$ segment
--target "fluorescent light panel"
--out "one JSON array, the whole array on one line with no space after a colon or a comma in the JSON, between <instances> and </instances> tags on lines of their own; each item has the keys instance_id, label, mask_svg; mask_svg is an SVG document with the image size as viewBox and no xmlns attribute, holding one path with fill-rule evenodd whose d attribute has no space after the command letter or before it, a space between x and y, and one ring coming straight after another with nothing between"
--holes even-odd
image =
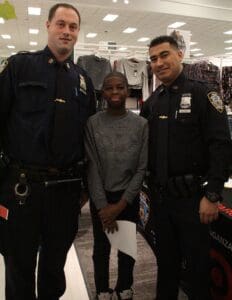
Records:
<instances>
[{"instance_id":1,"label":"fluorescent light panel","mask_svg":"<svg viewBox=\"0 0 232 300\"><path fill-rule=\"evenodd\" d=\"M226 47L225 50L232 50L232 47Z\"/></svg>"},{"instance_id":2,"label":"fluorescent light panel","mask_svg":"<svg viewBox=\"0 0 232 300\"><path fill-rule=\"evenodd\" d=\"M86 37L89 38L93 38L97 36L97 33L91 33L91 32L87 34Z\"/></svg>"},{"instance_id":3,"label":"fluorescent light panel","mask_svg":"<svg viewBox=\"0 0 232 300\"><path fill-rule=\"evenodd\" d=\"M230 30L223 33L229 35L232 34L232 30Z\"/></svg>"},{"instance_id":4,"label":"fluorescent light panel","mask_svg":"<svg viewBox=\"0 0 232 300\"><path fill-rule=\"evenodd\" d=\"M124 51L128 49L129 48L123 47L118 48L119 51Z\"/></svg>"},{"instance_id":5,"label":"fluorescent light panel","mask_svg":"<svg viewBox=\"0 0 232 300\"><path fill-rule=\"evenodd\" d=\"M107 21L112 22L119 17L118 16L118 15L111 14L107 14L103 19L103 21Z\"/></svg>"},{"instance_id":6,"label":"fluorescent light panel","mask_svg":"<svg viewBox=\"0 0 232 300\"><path fill-rule=\"evenodd\" d=\"M11 45L7 45L8 48L11 49L15 49L15 46Z\"/></svg>"},{"instance_id":7,"label":"fluorescent light panel","mask_svg":"<svg viewBox=\"0 0 232 300\"><path fill-rule=\"evenodd\" d=\"M232 52L226 52L228 53L224 53L227 55L232 55Z\"/></svg>"},{"instance_id":8,"label":"fluorescent light panel","mask_svg":"<svg viewBox=\"0 0 232 300\"><path fill-rule=\"evenodd\" d=\"M135 28L130 27L126 28L123 32L124 33L132 33L136 31L138 29Z\"/></svg>"},{"instance_id":9,"label":"fluorescent light panel","mask_svg":"<svg viewBox=\"0 0 232 300\"><path fill-rule=\"evenodd\" d=\"M34 46L38 45L38 43L34 41L30 41L30 43L28 43L32 46Z\"/></svg>"},{"instance_id":10,"label":"fluorescent light panel","mask_svg":"<svg viewBox=\"0 0 232 300\"><path fill-rule=\"evenodd\" d=\"M41 8L37 7L28 7L28 14L31 15L41 15Z\"/></svg>"},{"instance_id":11,"label":"fluorescent light panel","mask_svg":"<svg viewBox=\"0 0 232 300\"><path fill-rule=\"evenodd\" d=\"M178 28L186 24L185 22L177 22L173 23L167 26L170 28Z\"/></svg>"},{"instance_id":12,"label":"fluorescent light panel","mask_svg":"<svg viewBox=\"0 0 232 300\"><path fill-rule=\"evenodd\" d=\"M0 24L4 24L5 22L3 18L0 18Z\"/></svg>"},{"instance_id":13,"label":"fluorescent light panel","mask_svg":"<svg viewBox=\"0 0 232 300\"><path fill-rule=\"evenodd\" d=\"M193 56L198 57L199 56L203 56L205 54L201 53L195 53L197 54L193 54Z\"/></svg>"},{"instance_id":14,"label":"fluorescent light panel","mask_svg":"<svg viewBox=\"0 0 232 300\"><path fill-rule=\"evenodd\" d=\"M147 37L143 37L139 39L136 41L141 42L145 42L151 39Z\"/></svg>"},{"instance_id":15,"label":"fluorescent light panel","mask_svg":"<svg viewBox=\"0 0 232 300\"><path fill-rule=\"evenodd\" d=\"M200 48L199 48L194 48L189 50L192 52L202 51L201 50Z\"/></svg>"},{"instance_id":16,"label":"fluorescent light panel","mask_svg":"<svg viewBox=\"0 0 232 300\"><path fill-rule=\"evenodd\" d=\"M3 39L11 39L11 36L7 34L3 34L1 35Z\"/></svg>"},{"instance_id":17,"label":"fluorescent light panel","mask_svg":"<svg viewBox=\"0 0 232 300\"><path fill-rule=\"evenodd\" d=\"M195 45L198 43L196 42L190 42L190 46Z\"/></svg>"},{"instance_id":18,"label":"fluorescent light panel","mask_svg":"<svg viewBox=\"0 0 232 300\"><path fill-rule=\"evenodd\" d=\"M29 32L31 34L38 34L39 33L39 29L31 29L30 27Z\"/></svg>"},{"instance_id":19,"label":"fluorescent light panel","mask_svg":"<svg viewBox=\"0 0 232 300\"><path fill-rule=\"evenodd\" d=\"M232 43L232 40L227 40L225 41L223 42L225 43Z\"/></svg>"}]
</instances>

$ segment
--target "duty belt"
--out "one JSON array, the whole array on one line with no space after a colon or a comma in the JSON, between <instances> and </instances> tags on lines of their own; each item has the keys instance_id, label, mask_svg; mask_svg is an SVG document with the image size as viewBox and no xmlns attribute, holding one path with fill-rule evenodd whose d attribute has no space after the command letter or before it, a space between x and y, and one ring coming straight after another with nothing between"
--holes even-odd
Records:
<instances>
[{"instance_id":1,"label":"duty belt","mask_svg":"<svg viewBox=\"0 0 232 300\"><path fill-rule=\"evenodd\" d=\"M67 181L72 179L76 179L81 180L83 171L83 167L78 165L72 166L68 168L64 169L60 169L55 167L50 167L26 166L21 166L16 164L12 164L9 168L14 173L19 175L24 173L28 181L33 182L44 182L46 183L51 181L51 182L55 183L55 181Z\"/></svg>"},{"instance_id":2,"label":"duty belt","mask_svg":"<svg viewBox=\"0 0 232 300\"><path fill-rule=\"evenodd\" d=\"M164 186L159 185L159 184L153 175L151 176L150 177L150 184L152 184L159 193L163 195L170 195L176 197L190 197L196 193L202 191L203 187L205 181L203 177L197 175L191 174L187 174L183 175L170 177L167 181L167 184Z\"/></svg>"},{"instance_id":3,"label":"duty belt","mask_svg":"<svg viewBox=\"0 0 232 300\"><path fill-rule=\"evenodd\" d=\"M56 185L61 184L76 182L80 182L81 184L82 178L83 166L78 165L65 169L59 169L52 167L45 168L30 166L23 167L18 165L11 164L9 168L13 175L13 176L17 176L17 181L14 187L15 196L18 201L20 205L24 205L26 200L30 194L31 190L30 184L34 182L35 183L39 183L47 187Z\"/></svg>"}]
</instances>

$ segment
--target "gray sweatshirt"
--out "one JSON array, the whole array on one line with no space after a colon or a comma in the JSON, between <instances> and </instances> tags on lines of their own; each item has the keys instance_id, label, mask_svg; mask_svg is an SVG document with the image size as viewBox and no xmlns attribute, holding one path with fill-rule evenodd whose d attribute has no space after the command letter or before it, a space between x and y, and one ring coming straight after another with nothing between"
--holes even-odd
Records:
<instances>
[{"instance_id":1,"label":"gray sweatshirt","mask_svg":"<svg viewBox=\"0 0 232 300\"><path fill-rule=\"evenodd\" d=\"M99 112L89 118L86 129L85 144L88 162L88 183L90 195L97 209L103 208L107 205L107 201L105 191L113 192L123 190L125 191L122 197L129 203L132 203L136 195L139 193L145 173L147 164L148 140L148 126L146 120L130 111L128 111L124 116L113 116L106 112Z\"/></svg>"}]
</instances>

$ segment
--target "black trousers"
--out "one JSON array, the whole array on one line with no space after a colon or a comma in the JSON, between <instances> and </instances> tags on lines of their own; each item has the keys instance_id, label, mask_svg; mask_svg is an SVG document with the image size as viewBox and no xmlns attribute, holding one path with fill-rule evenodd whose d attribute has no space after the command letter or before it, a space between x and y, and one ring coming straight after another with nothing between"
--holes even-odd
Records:
<instances>
[{"instance_id":1,"label":"black trousers","mask_svg":"<svg viewBox=\"0 0 232 300\"><path fill-rule=\"evenodd\" d=\"M157 295L157 300L178 300L178 291L180 284L180 280L183 280L188 289L189 299L194 300L210 300L209 288L210 268L210 258L209 253L210 249L209 232L209 226L200 223L199 212L199 203L202 196L201 193L194 195L188 199L176 198L166 195L160 195L159 191L151 187L152 195L152 200L154 204L154 228L156 239L156 245L155 250L157 258L158 270ZM185 272L183 272L183 261L185 266Z\"/></svg>"},{"instance_id":2,"label":"black trousers","mask_svg":"<svg viewBox=\"0 0 232 300\"><path fill-rule=\"evenodd\" d=\"M39 254L37 281L38 300L58 300L63 294L66 288L64 270L67 253L74 239L78 229L79 203L79 199L80 189L79 184L75 183L64 184L46 188L42 184L36 183L30 183L31 190L30 195L26 200L24 205L19 205L18 201L15 197L13 188L16 182L16 178L9 178L0 185L0 203L9 208L9 219L3 224L5 253L4 256L6 275L6 300L32 300L36 299L35 292L35 273L37 254Z\"/></svg>"},{"instance_id":3,"label":"black trousers","mask_svg":"<svg viewBox=\"0 0 232 300\"><path fill-rule=\"evenodd\" d=\"M110 256L111 246L107 237L103 230L101 222L96 209L94 205L91 200L90 205L92 220L94 240L93 258L94 268L94 275L95 283L97 294L103 292L107 292L109 288L109 262ZM117 282L115 288L116 291L120 292L124 290L130 289L133 283L133 271L135 260L130 256L118 250L118 275ZM134 200L132 205L128 205L124 211L116 218L119 220L126 220L134 222L138 222L139 204L139 199L137 196ZM115 193L107 193L107 198L110 203L114 203L118 201L123 192L117 192Z\"/></svg>"}]
</instances>

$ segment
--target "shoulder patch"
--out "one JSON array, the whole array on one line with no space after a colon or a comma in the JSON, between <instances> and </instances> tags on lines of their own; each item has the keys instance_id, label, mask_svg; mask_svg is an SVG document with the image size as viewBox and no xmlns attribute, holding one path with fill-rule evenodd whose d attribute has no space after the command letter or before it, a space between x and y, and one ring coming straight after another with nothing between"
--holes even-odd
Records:
<instances>
[{"instance_id":1,"label":"shoulder patch","mask_svg":"<svg viewBox=\"0 0 232 300\"><path fill-rule=\"evenodd\" d=\"M218 112L222 113L224 110L224 106L223 102L221 98L217 92L214 91L207 94L207 95L210 102Z\"/></svg>"},{"instance_id":2,"label":"shoulder patch","mask_svg":"<svg viewBox=\"0 0 232 300\"><path fill-rule=\"evenodd\" d=\"M7 66L8 64L8 59L5 59L1 61L0 66L0 73L2 73Z\"/></svg>"}]
</instances>

